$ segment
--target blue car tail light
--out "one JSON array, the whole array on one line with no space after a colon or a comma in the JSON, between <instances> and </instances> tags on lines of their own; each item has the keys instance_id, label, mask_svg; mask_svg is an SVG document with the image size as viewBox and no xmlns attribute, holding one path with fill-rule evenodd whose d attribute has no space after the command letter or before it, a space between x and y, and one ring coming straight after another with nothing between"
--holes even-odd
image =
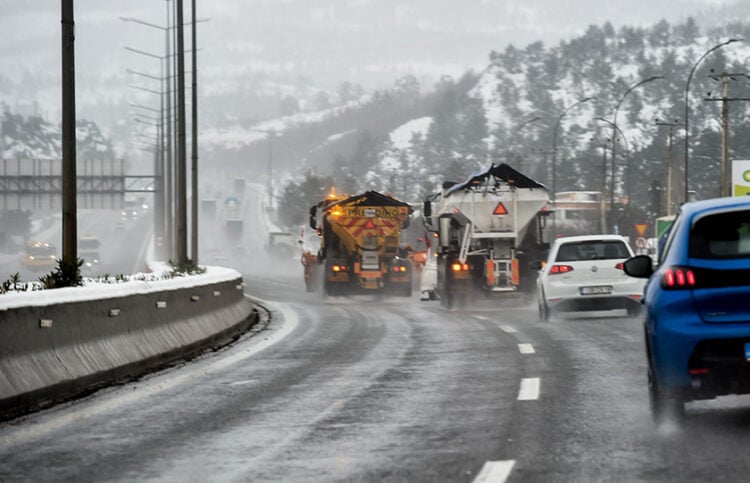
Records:
<instances>
[{"instance_id":1,"label":"blue car tail light","mask_svg":"<svg viewBox=\"0 0 750 483\"><path fill-rule=\"evenodd\" d=\"M662 277L661 284L664 289L668 290L691 289L697 288L695 272L692 268L686 267L677 266L666 268Z\"/></svg>"}]
</instances>

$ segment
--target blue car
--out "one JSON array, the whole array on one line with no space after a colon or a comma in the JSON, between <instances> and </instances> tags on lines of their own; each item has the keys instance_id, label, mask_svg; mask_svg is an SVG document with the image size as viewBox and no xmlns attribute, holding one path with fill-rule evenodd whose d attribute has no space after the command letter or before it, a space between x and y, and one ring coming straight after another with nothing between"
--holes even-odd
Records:
<instances>
[{"instance_id":1,"label":"blue car","mask_svg":"<svg viewBox=\"0 0 750 483\"><path fill-rule=\"evenodd\" d=\"M649 279L644 291L646 353L648 360L648 381L652 415L657 424L667 420L681 421L685 414L684 405L688 401L714 398L721 395L750 393L750 196L707 200L683 205L671 228L655 269L650 257L643 255L633 257L624 262L624 271L630 276Z\"/></svg>"}]
</instances>

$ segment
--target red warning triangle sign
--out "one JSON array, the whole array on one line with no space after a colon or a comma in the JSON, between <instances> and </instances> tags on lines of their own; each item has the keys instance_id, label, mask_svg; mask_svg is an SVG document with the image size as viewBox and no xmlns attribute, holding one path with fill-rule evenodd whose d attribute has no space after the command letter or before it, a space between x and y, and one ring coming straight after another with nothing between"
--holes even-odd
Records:
<instances>
[{"instance_id":1,"label":"red warning triangle sign","mask_svg":"<svg viewBox=\"0 0 750 483\"><path fill-rule=\"evenodd\" d=\"M373 221L369 219L368 219L364 225L364 228L369 229L375 229L376 227Z\"/></svg>"},{"instance_id":2,"label":"red warning triangle sign","mask_svg":"<svg viewBox=\"0 0 750 483\"><path fill-rule=\"evenodd\" d=\"M498 202L498 203L493 212L494 215L504 215L508 214L508 211L502 202Z\"/></svg>"}]
</instances>

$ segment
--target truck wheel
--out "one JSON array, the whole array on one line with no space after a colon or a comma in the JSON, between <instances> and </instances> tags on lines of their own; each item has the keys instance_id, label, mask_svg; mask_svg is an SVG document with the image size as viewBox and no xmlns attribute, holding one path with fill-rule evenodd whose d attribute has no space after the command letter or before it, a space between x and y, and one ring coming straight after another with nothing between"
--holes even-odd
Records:
<instances>
[{"instance_id":1,"label":"truck wheel","mask_svg":"<svg viewBox=\"0 0 750 483\"><path fill-rule=\"evenodd\" d=\"M412 288L411 284L406 285L408 286L403 287L402 293L401 295L405 297L411 297L412 295Z\"/></svg>"},{"instance_id":2,"label":"truck wheel","mask_svg":"<svg viewBox=\"0 0 750 483\"><path fill-rule=\"evenodd\" d=\"M440 295L441 306L447 309L452 309L454 305L455 301L455 296L450 292L446 292Z\"/></svg>"},{"instance_id":3,"label":"truck wheel","mask_svg":"<svg viewBox=\"0 0 750 483\"><path fill-rule=\"evenodd\" d=\"M661 386L656 379L649 363L648 376L648 381L649 399L653 422L657 427L669 422L681 425L684 421L685 417L684 398L678 390L670 390Z\"/></svg>"}]
</instances>

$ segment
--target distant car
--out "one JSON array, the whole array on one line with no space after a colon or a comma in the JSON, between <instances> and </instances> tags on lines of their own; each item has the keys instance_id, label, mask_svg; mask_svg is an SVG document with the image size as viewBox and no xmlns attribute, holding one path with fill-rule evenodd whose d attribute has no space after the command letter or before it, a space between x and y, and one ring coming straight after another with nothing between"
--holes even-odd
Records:
<instances>
[{"instance_id":1,"label":"distant car","mask_svg":"<svg viewBox=\"0 0 750 483\"><path fill-rule=\"evenodd\" d=\"M31 241L26 246L25 253L22 260L22 265L28 269L34 271L48 270L54 268L57 264L57 251L55 245L41 241Z\"/></svg>"},{"instance_id":2,"label":"distant car","mask_svg":"<svg viewBox=\"0 0 750 483\"><path fill-rule=\"evenodd\" d=\"M627 260L624 265L626 273L633 277L649 278L644 294L645 318L645 335L650 403L654 422L659 423L671 419L679 422L684 416L684 403L693 400L713 398L720 395L750 393L750 253L750 196L700 201L683 205L671 228L655 271L650 257L642 255Z\"/></svg>"},{"instance_id":3,"label":"distant car","mask_svg":"<svg viewBox=\"0 0 750 483\"><path fill-rule=\"evenodd\" d=\"M553 312L621 309L626 309L631 316L639 311L644 285L644 281L628 277L623 270L623 262L634 255L624 237L617 235L589 235L557 238L552 244L547 261L543 266L538 262L531 267L540 270L537 282L537 296L540 320L547 321Z\"/></svg>"},{"instance_id":4,"label":"distant car","mask_svg":"<svg viewBox=\"0 0 750 483\"><path fill-rule=\"evenodd\" d=\"M268 238L268 242L266 246L266 250L271 257L281 261L289 261L293 260L294 242L294 238L292 234L287 232L280 232L274 231L269 233Z\"/></svg>"}]
</instances>

